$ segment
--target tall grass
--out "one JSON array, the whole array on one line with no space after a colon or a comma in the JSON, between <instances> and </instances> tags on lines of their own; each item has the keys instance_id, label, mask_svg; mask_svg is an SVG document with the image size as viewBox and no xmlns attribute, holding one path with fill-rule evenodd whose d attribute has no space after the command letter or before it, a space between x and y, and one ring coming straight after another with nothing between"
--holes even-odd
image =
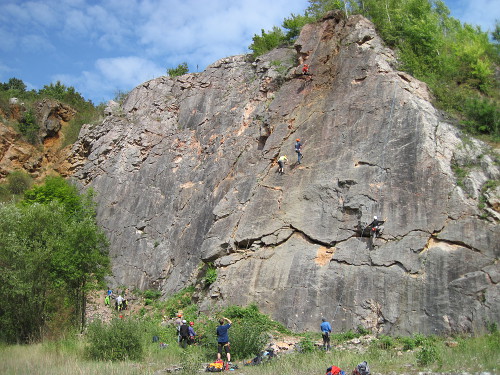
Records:
<instances>
[{"instance_id":1,"label":"tall grass","mask_svg":"<svg viewBox=\"0 0 500 375\"><path fill-rule=\"evenodd\" d=\"M245 366L240 362L240 372L248 375L257 374L261 375L290 374L312 375L323 374L328 366L335 365L349 373L362 361L367 361L373 373L399 373L416 374L420 372L461 373L489 372L498 373L500 369L500 334L496 332L476 337L435 338L423 340L422 345L412 350L403 350L402 340L395 338L393 347L386 349L376 341L364 351L334 349L328 353L318 349L308 353L282 354L277 358L258 366ZM49 374L53 375L94 374L120 374L120 375L165 373L167 369L181 368L179 374L194 374L215 359L215 353L202 346L190 347L184 351L177 345L175 335L169 330L153 329L148 321L143 331L144 359L140 361L92 361L85 359L86 338L76 335L68 339L39 344L27 345L0 346L0 374ZM426 345L431 345L438 356L425 365L419 364L418 355ZM151 334L159 330L160 340L169 344L165 349L161 349L158 343L152 343ZM455 344L449 347L449 341Z\"/></svg>"}]
</instances>

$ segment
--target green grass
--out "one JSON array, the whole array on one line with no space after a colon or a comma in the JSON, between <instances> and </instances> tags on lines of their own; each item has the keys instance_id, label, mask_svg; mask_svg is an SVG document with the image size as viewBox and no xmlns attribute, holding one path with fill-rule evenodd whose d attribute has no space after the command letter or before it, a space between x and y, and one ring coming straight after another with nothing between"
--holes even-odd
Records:
<instances>
[{"instance_id":1,"label":"green grass","mask_svg":"<svg viewBox=\"0 0 500 375\"><path fill-rule=\"evenodd\" d=\"M431 361L425 364L419 364L419 355L423 346L418 346L411 350L403 350L406 339L400 338L391 338L391 348L385 350L380 343L387 343L387 336L367 347L364 352L353 350L339 350L338 347L327 353L317 349L307 353L281 354L278 358L259 366L243 366L242 362L232 361L240 366L239 372L248 375L257 374L261 375L290 374L312 375L323 374L326 368L333 364L350 373L359 362L367 361L373 373L399 373L416 374L420 372L485 372L498 373L500 360L500 332L496 332L476 337L459 336L452 339L447 338L414 336L413 343L433 346L435 353L429 357ZM144 322L143 344L144 348L144 359L140 361L89 361L85 355L86 342L83 336L76 335L72 338L29 345L0 346L0 374L59 374L63 375L82 374L147 374L164 373L168 368L183 367L179 374L193 374L215 359L214 347L196 346L183 350L177 346L174 331L160 328L155 322ZM153 332L160 336L160 340L167 343L169 347L162 349L151 340ZM456 342L456 346L447 346L448 341Z\"/></svg>"}]
</instances>

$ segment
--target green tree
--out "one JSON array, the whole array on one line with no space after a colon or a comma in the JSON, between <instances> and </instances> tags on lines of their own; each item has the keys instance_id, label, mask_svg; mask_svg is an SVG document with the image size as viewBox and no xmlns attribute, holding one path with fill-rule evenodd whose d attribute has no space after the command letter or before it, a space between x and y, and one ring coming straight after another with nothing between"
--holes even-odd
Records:
<instances>
[{"instance_id":1,"label":"green tree","mask_svg":"<svg viewBox=\"0 0 500 375\"><path fill-rule=\"evenodd\" d=\"M38 201L33 199L24 205L0 204L0 299L3 303L0 307L1 339L8 342L29 342L39 340L44 336L51 321L68 306L72 312L71 317L74 324L83 327L86 295L109 272L108 243L102 230L96 224L94 210L89 204L90 194L75 200L72 196L67 199L61 198L61 190L55 189L57 198L49 199L49 193ZM67 196L78 194L74 189L66 189Z\"/></svg>"},{"instance_id":2,"label":"green tree","mask_svg":"<svg viewBox=\"0 0 500 375\"><path fill-rule=\"evenodd\" d=\"M8 82L0 84L0 90L5 91L11 90L12 91L16 91L19 93L24 93L26 90L26 86L24 82L20 79L16 78L13 77L8 80Z\"/></svg>"},{"instance_id":3,"label":"green tree","mask_svg":"<svg viewBox=\"0 0 500 375\"><path fill-rule=\"evenodd\" d=\"M311 22L312 18L306 13L305 15L297 15L291 14L291 18L285 18L283 22L282 27L287 30L284 38L287 42L292 42L298 37L303 26Z\"/></svg>"},{"instance_id":4,"label":"green tree","mask_svg":"<svg viewBox=\"0 0 500 375\"><path fill-rule=\"evenodd\" d=\"M20 133L24 135L28 141L32 144L38 143L38 136L39 126L37 123L34 111L30 109L30 110L26 111L23 116L18 125Z\"/></svg>"},{"instance_id":5,"label":"green tree","mask_svg":"<svg viewBox=\"0 0 500 375\"><path fill-rule=\"evenodd\" d=\"M253 43L248 47L253 53L253 57L259 56L281 45L285 40L285 36L283 32L280 28L275 26L271 31L266 32L262 28L260 37L256 33L252 39Z\"/></svg>"},{"instance_id":6,"label":"green tree","mask_svg":"<svg viewBox=\"0 0 500 375\"><path fill-rule=\"evenodd\" d=\"M184 62L180 64L175 68L171 68L167 69L167 74L171 77L175 77L183 75L189 72L189 70L187 62Z\"/></svg>"},{"instance_id":7,"label":"green tree","mask_svg":"<svg viewBox=\"0 0 500 375\"><path fill-rule=\"evenodd\" d=\"M36 203L47 204L53 201L59 201L64 207L66 212L70 215L83 216L89 216L84 212L86 208L83 197L79 195L76 186L70 184L63 178L59 176L48 176L41 185L34 186L32 189L25 191L23 203L27 205Z\"/></svg>"},{"instance_id":8,"label":"green tree","mask_svg":"<svg viewBox=\"0 0 500 375\"><path fill-rule=\"evenodd\" d=\"M33 180L29 174L23 171L19 170L20 171L14 171L10 173L7 177L7 187L9 191L13 194L21 194L32 186Z\"/></svg>"}]
</instances>

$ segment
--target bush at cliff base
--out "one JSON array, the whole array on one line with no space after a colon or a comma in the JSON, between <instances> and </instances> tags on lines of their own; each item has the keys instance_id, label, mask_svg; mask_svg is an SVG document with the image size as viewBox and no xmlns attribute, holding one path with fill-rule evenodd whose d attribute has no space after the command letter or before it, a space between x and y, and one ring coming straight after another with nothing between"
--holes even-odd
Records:
<instances>
[{"instance_id":1,"label":"bush at cliff base","mask_svg":"<svg viewBox=\"0 0 500 375\"><path fill-rule=\"evenodd\" d=\"M139 323L133 320L114 319L108 326L99 321L94 321L89 325L87 335L88 345L86 348L86 354L88 358L95 360L109 360L113 361L124 360L142 360L144 352L140 334Z\"/></svg>"}]
</instances>

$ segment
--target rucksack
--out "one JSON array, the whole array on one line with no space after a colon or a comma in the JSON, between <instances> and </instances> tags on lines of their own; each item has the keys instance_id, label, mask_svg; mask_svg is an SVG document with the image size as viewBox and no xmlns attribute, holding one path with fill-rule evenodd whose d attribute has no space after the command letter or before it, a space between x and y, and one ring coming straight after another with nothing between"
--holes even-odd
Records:
<instances>
[{"instance_id":1,"label":"rucksack","mask_svg":"<svg viewBox=\"0 0 500 375\"><path fill-rule=\"evenodd\" d=\"M326 373L326 375L345 375L345 372L338 367L333 365L331 367L327 368Z\"/></svg>"},{"instance_id":2,"label":"rucksack","mask_svg":"<svg viewBox=\"0 0 500 375\"><path fill-rule=\"evenodd\" d=\"M189 335L189 327L185 324L184 324L180 326L180 328L179 333L181 337L188 337Z\"/></svg>"},{"instance_id":3,"label":"rucksack","mask_svg":"<svg viewBox=\"0 0 500 375\"><path fill-rule=\"evenodd\" d=\"M353 375L370 375L370 371L368 365L366 361L361 362L363 363L358 364L353 372Z\"/></svg>"},{"instance_id":4,"label":"rucksack","mask_svg":"<svg viewBox=\"0 0 500 375\"><path fill-rule=\"evenodd\" d=\"M205 371L208 372L221 372L223 371L224 363L222 360L216 360L215 362L208 364Z\"/></svg>"}]
</instances>

